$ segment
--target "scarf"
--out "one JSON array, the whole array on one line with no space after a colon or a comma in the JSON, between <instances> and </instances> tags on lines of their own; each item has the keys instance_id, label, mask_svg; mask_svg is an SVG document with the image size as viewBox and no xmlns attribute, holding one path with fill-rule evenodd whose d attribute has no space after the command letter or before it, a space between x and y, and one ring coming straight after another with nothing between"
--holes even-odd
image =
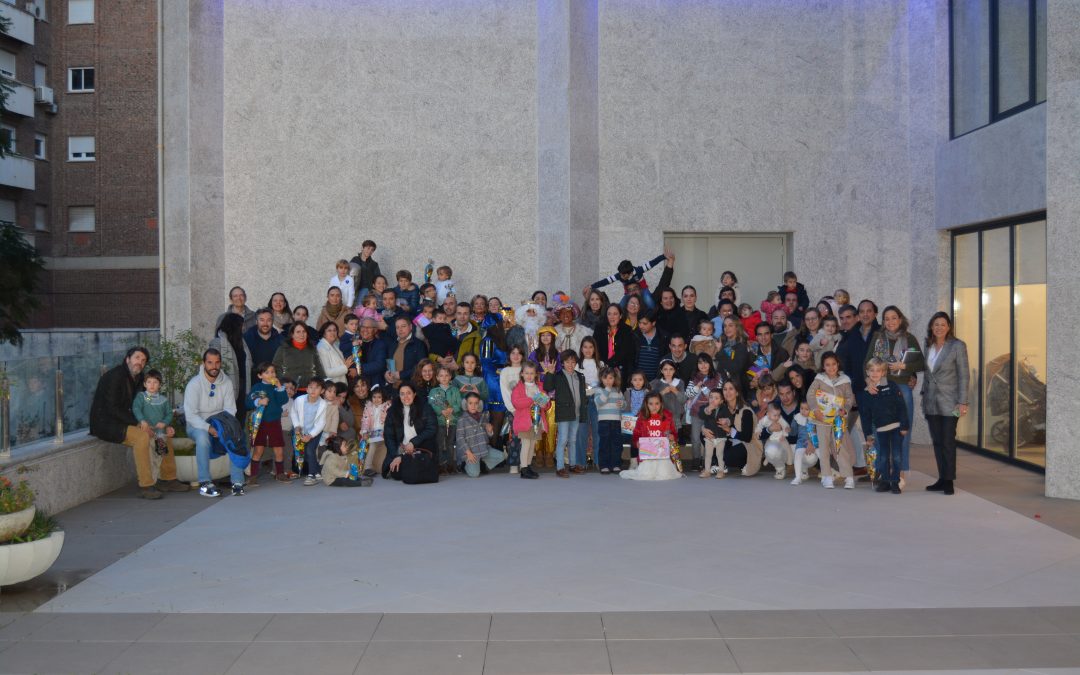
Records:
<instances>
[{"instance_id":1,"label":"scarf","mask_svg":"<svg viewBox=\"0 0 1080 675\"><path fill-rule=\"evenodd\" d=\"M345 309L343 304L340 304L335 307L328 303L324 305L323 311L332 319L336 320L338 317Z\"/></svg>"},{"instance_id":2,"label":"scarf","mask_svg":"<svg viewBox=\"0 0 1080 675\"><path fill-rule=\"evenodd\" d=\"M307 344L308 344L306 340L303 342L298 342L295 340L290 340L293 347L298 350L302 350L306 348Z\"/></svg>"},{"instance_id":3,"label":"scarf","mask_svg":"<svg viewBox=\"0 0 1080 675\"><path fill-rule=\"evenodd\" d=\"M482 413L478 412L478 413L467 412L468 415L477 422L480 422L481 420Z\"/></svg>"},{"instance_id":4,"label":"scarf","mask_svg":"<svg viewBox=\"0 0 1080 675\"><path fill-rule=\"evenodd\" d=\"M875 355L888 362L902 362L908 350L907 333L903 332L894 333L882 328L882 332L887 339L887 343L884 345L879 344L878 351L882 352L881 354L875 353ZM892 344L891 351L889 347L890 342Z\"/></svg>"}]
</instances>

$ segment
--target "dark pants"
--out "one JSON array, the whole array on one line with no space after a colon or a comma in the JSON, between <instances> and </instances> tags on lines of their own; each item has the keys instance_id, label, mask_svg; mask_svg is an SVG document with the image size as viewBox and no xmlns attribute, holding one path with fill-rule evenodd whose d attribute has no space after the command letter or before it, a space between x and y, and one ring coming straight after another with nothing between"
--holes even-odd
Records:
<instances>
[{"instance_id":1,"label":"dark pants","mask_svg":"<svg viewBox=\"0 0 1080 675\"><path fill-rule=\"evenodd\" d=\"M876 468L881 480L887 483L897 483L900 478L902 463L903 436L901 436L899 427L891 430L875 432L877 451L877 457Z\"/></svg>"},{"instance_id":2,"label":"dark pants","mask_svg":"<svg viewBox=\"0 0 1080 675\"><path fill-rule=\"evenodd\" d=\"M933 444L935 458L938 470L938 476L940 480L954 481L956 473L956 431L958 420L957 416L951 415L926 415L927 421Z\"/></svg>"},{"instance_id":3,"label":"dark pants","mask_svg":"<svg viewBox=\"0 0 1080 675\"><path fill-rule=\"evenodd\" d=\"M621 425L619 421L604 420L598 422L599 438L598 443L599 447L595 458L596 464L600 469L614 469L621 466L622 446L622 440Z\"/></svg>"},{"instance_id":4,"label":"dark pants","mask_svg":"<svg viewBox=\"0 0 1080 675\"><path fill-rule=\"evenodd\" d=\"M321 466L318 460L318 445L321 439L322 433L314 437L306 444L304 451L304 474L314 476L321 473Z\"/></svg>"}]
</instances>

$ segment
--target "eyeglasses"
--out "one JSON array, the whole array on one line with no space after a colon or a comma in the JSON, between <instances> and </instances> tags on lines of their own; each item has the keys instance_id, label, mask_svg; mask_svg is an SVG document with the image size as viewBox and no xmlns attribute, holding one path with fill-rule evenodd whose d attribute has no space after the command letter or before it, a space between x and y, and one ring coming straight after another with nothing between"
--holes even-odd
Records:
<instances>
[{"instance_id":1,"label":"eyeglasses","mask_svg":"<svg viewBox=\"0 0 1080 675\"><path fill-rule=\"evenodd\" d=\"M215 396L216 383L211 383L210 388L209 397L212 398Z\"/></svg>"}]
</instances>

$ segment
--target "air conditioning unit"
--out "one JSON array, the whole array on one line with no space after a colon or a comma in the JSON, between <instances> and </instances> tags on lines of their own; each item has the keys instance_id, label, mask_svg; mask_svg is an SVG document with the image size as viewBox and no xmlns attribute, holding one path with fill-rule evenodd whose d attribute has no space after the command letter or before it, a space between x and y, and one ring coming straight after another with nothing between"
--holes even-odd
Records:
<instances>
[{"instance_id":1,"label":"air conditioning unit","mask_svg":"<svg viewBox=\"0 0 1080 675\"><path fill-rule=\"evenodd\" d=\"M50 87L44 86L35 86L35 102L39 103L50 104L54 104L54 92Z\"/></svg>"},{"instance_id":2,"label":"air conditioning unit","mask_svg":"<svg viewBox=\"0 0 1080 675\"><path fill-rule=\"evenodd\" d=\"M36 1L32 1L27 3L26 7L26 11L31 14L35 16L39 20L43 18L43 8L40 2Z\"/></svg>"}]
</instances>

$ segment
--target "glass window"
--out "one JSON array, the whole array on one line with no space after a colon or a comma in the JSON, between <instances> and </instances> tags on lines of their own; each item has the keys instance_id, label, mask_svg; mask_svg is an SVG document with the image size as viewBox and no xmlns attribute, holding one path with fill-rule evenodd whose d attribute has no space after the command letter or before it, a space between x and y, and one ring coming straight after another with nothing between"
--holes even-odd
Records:
<instances>
[{"instance_id":1,"label":"glass window","mask_svg":"<svg viewBox=\"0 0 1080 675\"><path fill-rule=\"evenodd\" d=\"M1046 221L1016 225L1014 237L1015 286L1013 295L1015 327L1014 367L1015 403L1014 445L1017 458L1042 466L1045 462L1047 343L1046 288Z\"/></svg>"},{"instance_id":2,"label":"glass window","mask_svg":"<svg viewBox=\"0 0 1080 675\"><path fill-rule=\"evenodd\" d=\"M92 67L77 67L69 69L68 88L69 92L92 92L95 88L95 69Z\"/></svg>"},{"instance_id":3,"label":"glass window","mask_svg":"<svg viewBox=\"0 0 1080 675\"><path fill-rule=\"evenodd\" d=\"M35 63L35 86L48 86L48 68L46 64L39 63Z\"/></svg>"},{"instance_id":4,"label":"glass window","mask_svg":"<svg viewBox=\"0 0 1080 675\"><path fill-rule=\"evenodd\" d=\"M15 78L16 74L16 56L14 53L4 50L0 50L0 75L10 78Z\"/></svg>"},{"instance_id":5,"label":"glass window","mask_svg":"<svg viewBox=\"0 0 1080 675\"><path fill-rule=\"evenodd\" d=\"M984 401L982 415L982 446L987 449L1008 454L1010 439L1011 342L1010 228L999 228L982 232L982 283L981 302L982 306L981 339L982 364L984 375Z\"/></svg>"},{"instance_id":6,"label":"glass window","mask_svg":"<svg viewBox=\"0 0 1080 675\"><path fill-rule=\"evenodd\" d=\"M16 204L14 201L6 199L0 199L0 223L12 225L16 224Z\"/></svg>"},{"instance_id":7,"label":"glass window","mask_svg":"<svg viewBox=\"0 0 1080 675\"><path fill-rule=\"evenodd\" d=\"M1030 70L1032 53L1030 16L1031 0L998 0L998 41L997 45L998 95L997 110L1006 111L1030 101Z\"/></svg>"},{"instance_id":8,"label":"glass window","mask_svg":"<svg viewBox=\"0 0 1080 675\"><path fill-rule=\"evenodd\" d=\"M976 358L980 332L979 232L968 233L954 238L953 317L955 335L968 345L970 363L973 370L968 391L969 413L958 420L957 439L974 446L979 446L978 429L978 375L979 363Z\"/></svg>"},{"instance_id":9,"label":"glass window","mask_svg":"<svg viewBox=\"0 0 1080 675\"><path fill-rule=\"evenodd\" d=\"M40 159L47 159L47 137L43 134L35 134L35 158Z\"/></svg>"},{"instance_id":10,"label":"glass window","mask_svg":"<svg viewBox=\"0 0 1080 675\"><path fill-rule=\"evenodd\" d=\"M95 137L91 136L71 136L69 139L69 147L68 160L75 162L84 162L95 161L96 157L95 146Z\"/></svg>"},{"instance_id":11,"label":"glass window","mask_svg":"<svg viewBox=\"0 0 1080 675\"><path fill-rule=\"evenodd\" d=\"M90 24L94 23L94 0L68 0L68 24Z\"/></svg>"},{"instance_id":12,"label":"glass window","mask_svg":"<svg viewBox=\"0 0 1080 675\"><path fill-rule=\"evenodd\" d=\"M48 231L48 213L47 206L39 204L35 206L35 229L38 231Z\"/></svg>"},{"instance_id":13,"label":"glass window","mask_svg":"<svg viewBox=\"0 0 1080 675\"><path fill-rule=\"evenodd\" d=\"M989 41L989 0L978 0L973 2L954 1L952 9L952 74L953 136L960 135L989 123L989 81L990 76Z\"/></svg>"},{"instance_id":14,"label":"glass window","mask_svg":"<svg viewBox=\"0 0 1080 675\"><path fill-rule=\"evenodd\" d=\"M91 206L73 206L68 209L69 232L94 232L96 228L96 222L95 207Z\"/></svg>"}]
</instances>

